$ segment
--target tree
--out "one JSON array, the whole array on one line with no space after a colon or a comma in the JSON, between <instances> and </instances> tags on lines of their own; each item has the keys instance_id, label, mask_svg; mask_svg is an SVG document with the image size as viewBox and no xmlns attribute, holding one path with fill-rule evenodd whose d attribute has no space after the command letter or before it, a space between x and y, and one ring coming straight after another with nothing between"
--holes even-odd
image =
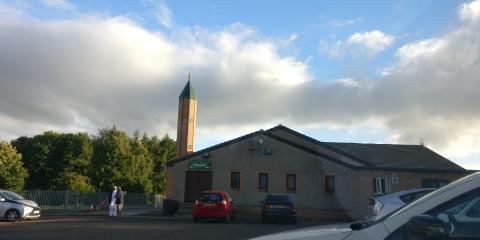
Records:
<instances>
[{"instance_id":1,"label":"tree","mask_svg":"<svg viewBox=\"0 0 480 240\"><path fill-rule=\"evenodd\" d=\"M31 138L27 137L21 137L11 142L23 156L24 163L25 167L29 170L30 176L27 180L27 188L59 190L81 190L89 191L93 189L88 176L90 168L91 156L93 151L90 137L87 133L65 134L61 134L53 132L46 132L40 135L37 135ZM67 184L72 178L82 182L74 184ZM83 186L81 189L77 186Z\"/></svg>"},{"instance_id":2,"label":"tree","mask_svg":"<svg viewBox=\"0 0 480 240\"><path fill-rule=\"evenodd\" d=\"M123 131L118 130L116 127L99 129L99 135L94 138L93 143L92 170L95 174L94 182L99 189L105 191L109 191L113 185L120 185L124 189L131 191L139 191L149 193L153 192L151 179L153 168L153 162L146 149L137 139L132 139Z\"/></svg>"},{"instance_id":3,"label":"tree","mask_svg":"<svg viewBox=\"0 0 480 240\"><path fill-rule=\"evenodd\" d=\"M176 145L175 141L170 138L167 133L161 140L156 136L149 138L145 132L142 139L142 143L147 149L150 155L153 160L154 166L153 174L152 178L154 182L154 191L158 193L163 193L165 184L165 169L167 161L175 158L176 151Z\"/></svg>"},{"instance_id":4,"label":"tree","mask_svg":"<svg viewBox=\"0 0 480 240\"><path fill-rule=\"evenodd\" d=\"M12 147L10 143L4 141L0 141L0 188L10 189L16 191L22 190L24 186L25 179L28 175L27 170L22 166L23 164L21 160L22 156L17 153L16 149Z\"/></svg>"}]
</instances>

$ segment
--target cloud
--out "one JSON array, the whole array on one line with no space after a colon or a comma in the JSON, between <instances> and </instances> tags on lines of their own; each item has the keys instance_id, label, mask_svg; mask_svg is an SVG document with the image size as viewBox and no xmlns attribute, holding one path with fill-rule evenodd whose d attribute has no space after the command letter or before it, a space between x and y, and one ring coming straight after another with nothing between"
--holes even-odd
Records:
<instances>
[{"instance_id":1,"label":"cloud","mask_svg":"<svg viewBox=\"0 0 480 240\"><path fill-rule=\"evenodd\" d=\"M159 23L165 27L168 28L173 28L175 25L175 23L173 19L174 18L173 14L166 4L167 3L161 2L157 2L159 3L155 4L155 10L156 10L154 14L157 21Z\"/></svg>"},{"instance_id":2,"label":"cloud","mask_svg":"<svg viewBox=\"0 0 480 240\"><path fill-rule=\"evenodd\" d=\"M480 19L480 0L475 0L470 2L461 4L459 7L458 12L459 18L462 20L467 21L471 23L475 23L479 21Z\"/></svg>"},{"instance_id":3,"label":"cloud","mask_svg":"<svg viewBox=\"0 0 480 240\"><path fill-rule=\"evenodd\" d=\"M341 28L356 24L357 23L362 21L361 17L356 19L346 19L342 20L336 19L330 21L329 24L330 26L338 28Z\"/></svg>"},{"instance_id":4,"label":"cloud","mask_svg":"<svg viewBox=\"0 0 480 240\"><path fill-rule=\"evenodd\" d=\"M394 36L388 35L381 31L377 30L374 30L369 32L365 32L355 33L350 36L347 41L347 44L351 46L355 46L356 51L360 54L364 54L372 56L376 55L391 46L394 41Z\"/></svg>"},{"instance_id":5,"label":"cloud","mask_svg":"<svg viewBox=\"0 0 480 240\"><path fill-rule=\"evenodd\" d=\"M49 8L60 10L71 10L75 9L75 7L65 0L40 0L40 3Z\"/></svg>"},{"instance_id":6,"label":"cloud","mask_svg":"<svg viewBox=\"0 0 480 240\"><path fill-rule=\"evenodd\" d=\"M329 58L340 59L348 53L356 57L369 58L373 57L377 55L381 52L385 50L392 45L394 41L394 37L378 30L374 30L367 32L358 32L351 35L344 41L340 40L335 40L332 42L330 42L323 40L320 41L320 46L319 50L321 54L326 54Z\"/></svg>"},{"instance_id":7,"label":"cloud","mask_svg":"<svg viewBox=\"0 0 480 240\"><path fill-rule=\"evenodd\" d=\"M132 132L136 129L153 134L168 133L175 137L177 114L178 95L185 84L188 72L192 72L192 83L199 101L197 127L200 140L213 132L218 136L231 136L233 131L245 133L260 126L270 126L280 123L296 129L327 126L350 129L368 124L384 131L393 136L388 140L398 143L417 144L421 142L449 157L461 156L480 152L480 109L478 105L480 84L480 30L469 24L462 25L439 36L407 43L396 51L394 63L388 66L390 74L373 79L359 79L354 76L333 82L320 81L312 76L307 62L281 53L289 39L272 39L265 37L254 27L236 23L216 31L197 27L176 29L170 34L148 30L125 17L85 16L76 19L45 21L21 17L0 23L0 134L4 137L36 134L46 130L71 131L83 130L93 133L98 128L114 125ZM368 49L368 39L383 39L388 34L371 34L357 34L352 41ZM375 40L381 45L387 46L388 41ZM337 45L350 44L345 40Z\"/></svg>"},{"instance_id":8,"label":"cloud","mask_svg":"<svg viewBox=\"0 0 480 240\"><path fill-rule=\"evenodd\" d=\"M9 123L2 121L1 130L11 136L18 136L26 134L35 134L48 129L67 130L82 128L88 131L113 124L131 131L138 128L153 133L175 132L178 95L186 81L186 73L192 72L192 81L199 98L199 129L225 125L225 115L231 117L231 126L246 124L255 114L245 117L245 112L256 113L268 118L267 106L273 101L278 101L285 86L295 86L312 80L303 61L279 55L279 41L261 38L255 29L241 24L233 24L220 31L211 31L204 29L182 29L175 33L175 39L171 40L160 32L151 32L123 17L86 16L82 19L65 21L13 20L0 24L0 84L0 116Z\"/></svg>"}]
</instances>

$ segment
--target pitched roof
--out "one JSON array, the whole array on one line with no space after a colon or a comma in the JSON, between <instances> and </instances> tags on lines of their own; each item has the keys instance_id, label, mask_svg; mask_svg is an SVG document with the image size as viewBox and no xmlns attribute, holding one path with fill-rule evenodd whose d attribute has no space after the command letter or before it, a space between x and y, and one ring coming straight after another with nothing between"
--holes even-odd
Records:
<instances>
[{"instance_id":1,"label":"pitched roof","mask_svg":"<svg viewBox=\"0 0 480 240\"><path fill-rule=\"evenodd\" d=\"M281 125L265 130L260 130L213 146L179 158L168 161L167 166L171 167L177 163L191 158L235 143L259 135L264 135L303 151L352 169L363 170L361 169L387 170L410 171L460 172L466 172L465 169L431 150L421 145L409 145L375 144L345 143L322 142L312 138ZM316 147L313 147L274 133L275 131L281 131L311 143Z\"/></svg>"},{"instance_id":2,"label":"pitched roof","mask_svg":"<svg viewBox=\"0 0 480 240\"><path fill-rule=\"evenodd\" d=\"M465 172L465 169L426 147L422 145L377 144L345 143L326 142L322 142L295 131L285 126L279 125L266 131L268 132L283 131L330 151L334 152L355 161L365 165L357 167L357 169L399 170L420 171L424 170L433 171Z\"/></svg>"},{"instance_id":3,"label":"pitched roof","mask_svg":"<svg viewBox=\"0 0 480 240\"><path fill-rule=\"evenodd\" d=\"M371 144L349 143L326 143L343 152L346 152L363 160L380 169L387 169L391 168L400 169L412 169L451 170L458 170L463 171L465 169L433 151L422 145L405 145L383 144Z\"/></svg>"},{"instance_id":4,"label":"pitched roof","mask_svg":"<svg viewBox=\"0 0 480 240\"><path fill-rule=\"evenodd\" d=\"M179 97L179 99L192 99L196 100L196 96L192 86L190 82L190 80L188 80Z\"/></svg>"}]
</instances>

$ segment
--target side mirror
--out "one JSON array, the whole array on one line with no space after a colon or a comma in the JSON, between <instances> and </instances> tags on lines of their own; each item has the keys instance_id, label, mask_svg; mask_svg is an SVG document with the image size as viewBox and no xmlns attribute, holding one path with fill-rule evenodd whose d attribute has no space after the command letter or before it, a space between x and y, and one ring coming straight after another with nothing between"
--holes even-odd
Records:
<instances>
[{"instance_id":1,"label":"side mirror","mask_svg":"<svg viewBox=\"0 0 480 240\"><path fill-rule=\"evenodd\" d=\"M412 217L408 222L407 227L408 225L408 232L411 239L423 239L448 240L450 235L446 231L444 222L438 218L433 216L427 215L418 215Z\"/></svg>"},{"instance_id":2,"label":"side mirror","mask_svg":"<svg viewBox=\"0 0 480 240\"><path fill-rule=\"evenodd\" d=\"M6 199L2 197L1 199L0 197L0 202L2 202L6 201Z\"/></svg>"},{"instance_id":3,"label":"side mirror","mask_svg":"<svg viewBox=\"0 0 480 240\"><path fill-rule=\"evenodd\" d=\"M350 228L355 231L357 231L362 229L366 227L367 226L366 222L364 222L358 221L360 222L355 222L350 225Z\"/></svg>"}]
</instances>

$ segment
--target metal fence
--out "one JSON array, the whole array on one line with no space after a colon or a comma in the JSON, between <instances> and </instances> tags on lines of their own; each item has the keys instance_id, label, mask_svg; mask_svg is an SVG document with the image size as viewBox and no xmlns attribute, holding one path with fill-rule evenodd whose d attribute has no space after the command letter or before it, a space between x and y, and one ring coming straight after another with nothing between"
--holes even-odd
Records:
<instances>
[{"instance_id":1,"label":"metal fence","mask_svg":"<svg viewBox=\"0 0 480 240\"><path fill-rule=\"evenodd\" d=\"M44 209L63 209L74 210L95 209L99 209L103 207L106 207L104 203L108 200L109 193L105 192L84 192L62 191L36 190L25 190L19 193L27 199L32 200L39 204L40 207ZM162 198L155 194L133 193L126 192L124 202L126 208L152 208L157 207L158 203Z\"/></svg>"}]
</instances>

